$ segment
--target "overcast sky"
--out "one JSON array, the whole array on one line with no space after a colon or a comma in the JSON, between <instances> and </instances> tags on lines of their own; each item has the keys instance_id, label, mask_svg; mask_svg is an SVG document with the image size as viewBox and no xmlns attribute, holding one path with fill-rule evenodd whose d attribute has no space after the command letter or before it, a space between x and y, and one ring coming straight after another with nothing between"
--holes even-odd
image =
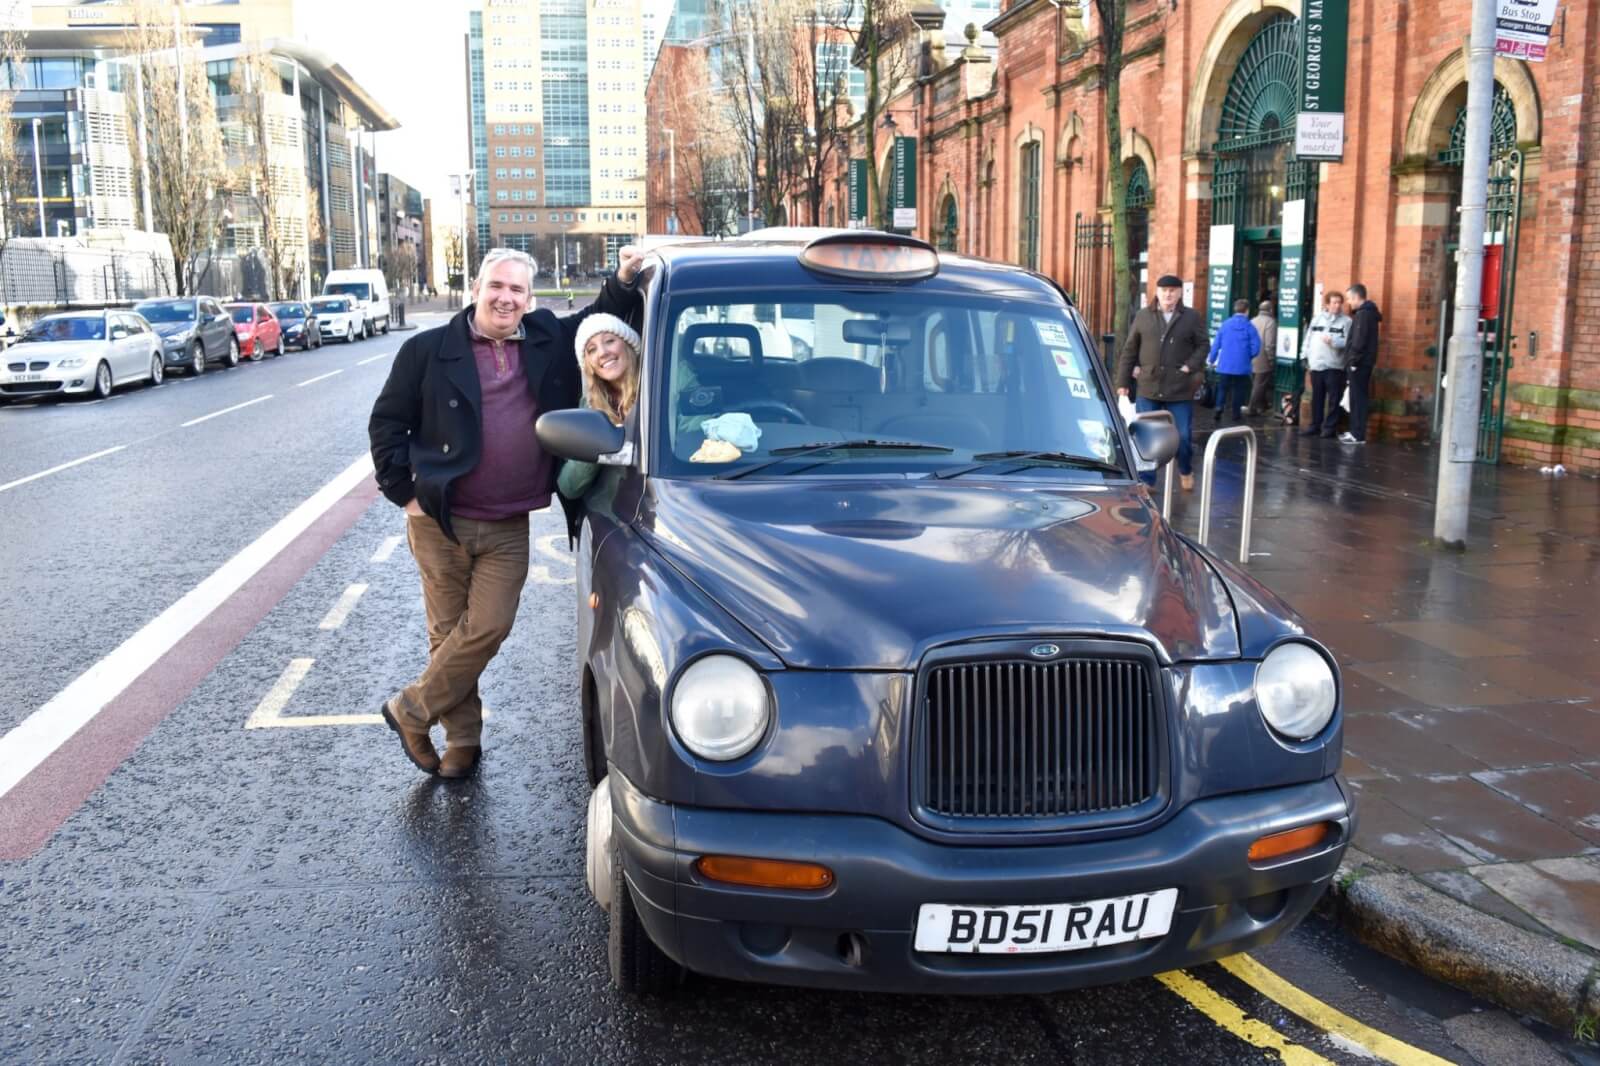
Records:
<instances>
[{"instance_id":1,"label":"overcast sky","mask_svg":"<svg viewBox=\"0 0 1600 1066\"><path fill-rule=\"evenodd\" d=\"M465 42L469 0L296 0L296 27L304 37L344 67L378 103L400 122L400 129L376 136L376 160L379 170L396 176L436 200L436 210L446 209L445 201L450 199L448 174L470 168L466 105Z\"/></svg>"}]
</instances>

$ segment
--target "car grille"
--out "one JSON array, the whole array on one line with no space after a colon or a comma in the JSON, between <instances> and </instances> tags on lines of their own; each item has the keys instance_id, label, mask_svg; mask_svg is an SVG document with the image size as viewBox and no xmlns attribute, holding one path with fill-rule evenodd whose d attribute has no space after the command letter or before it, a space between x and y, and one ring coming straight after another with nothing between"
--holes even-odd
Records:
<instances>
[{"instance_id":1,"label":"car grille","mask_svg":"<svg viewBox=\"0 0 1600 1066\"><path fill-rule=\"evenodd\" d=\"M1159 798L1165 758L1154 663L1135 657L1071 658L1048 662L1009 659L936 665L927 671L923 682L920 806L934 821L958 820L953 829L989 829L996 820L1119 822L1142 816L1144 807Z\"/></svg>"},{"instance_id":2,"label":"car grille","mask_svg":"<svg viewBox=\"0 0 1600 1066\"><path fill-rule=\"evenodd\" d=\"M26 394L55 392L63 388L63 383L59 381L10 383L3 386L3 391L8 394Z\"/></svg>"}]
</instances>

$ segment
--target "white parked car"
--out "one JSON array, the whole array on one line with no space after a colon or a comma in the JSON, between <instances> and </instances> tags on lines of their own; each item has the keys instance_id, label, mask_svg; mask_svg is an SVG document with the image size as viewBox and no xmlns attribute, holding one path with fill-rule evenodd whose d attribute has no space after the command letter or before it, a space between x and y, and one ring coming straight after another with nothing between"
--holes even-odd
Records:
<instances>
[{"instance_id":1,"label":"white parked car","mask_svg":"<svg viewBox=\"0 0 1600 1066\"><path fill-rule=\"evenodd\" d=\"M6 350L0 369L0 401L52 395L93 393L99 398L108 397L116 386L143 381L159 386L164 374L161 338L140 314L127 310L109 309L99 311L66 313L47 316L34 322L15 345Z\"/></svg>"},{"instance_id":2,"label":"white parked car","mask_svg":"<svg viewBox=\"0 0 1600 1066\"><path fill-rule=\"evenodd\" d=\"M336 295L319 297L311 300L311 306L322 340L339 339L347 343L362 338L367 334L364 313L351 296Z\"/></svg>"},{"instance_id":3,"label":"white parked car","mask_svg":"<svg viewBox=\"0 0 1600 1066\"><path fill-rule=\"evenodd\" d=\"M324 283L323 296L342 295L350 296L362 310L364 323L363 336L389 332L391 309L389 290L381 270L366 268L331 270Z\"/></svg>"}]
</instances>

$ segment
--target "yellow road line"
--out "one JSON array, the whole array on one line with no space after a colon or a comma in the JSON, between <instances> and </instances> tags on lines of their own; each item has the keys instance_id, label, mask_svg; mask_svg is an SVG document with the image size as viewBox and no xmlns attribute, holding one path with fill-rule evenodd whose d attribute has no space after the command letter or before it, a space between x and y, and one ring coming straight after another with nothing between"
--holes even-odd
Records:
<instances>
[{"instance_id":1,"label":"yellow road line","mask_svg":"<svg viewBox=\"0 0 1600 1066\"><path fill-rule=\"evenodd\" d=\"M1268 1024L1249 1017L1236 1005L1187 973L1179 970L1157 975L1156 979L1227 1031L1256 1047L1276 1051L1287 1066L1333 1066L1330 1061L1308 1049L1290 1042Z\"/></svg>"},{"instance_id":2,"label":"yellow road line","mask_svg":"<svg viewBox=\"0 0 1600 1066\"><path fill-rule=\"evenodd\" d=\"M1397 1066L1450 1066L1448 1061L1372 1028L1289 983L1250 957L1242 954L1219 960L1220 965L1230 973L1256 990L1326 1032L1344 1037Z\"/></svg>"}]
</instances>

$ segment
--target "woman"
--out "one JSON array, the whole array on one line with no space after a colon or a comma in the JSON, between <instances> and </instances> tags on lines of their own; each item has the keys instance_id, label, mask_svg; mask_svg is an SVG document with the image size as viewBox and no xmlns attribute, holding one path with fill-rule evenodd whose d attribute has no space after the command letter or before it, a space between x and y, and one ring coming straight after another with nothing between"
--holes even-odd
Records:
<instances>
[{"instance_id":1,"label":"woman","mask_svg":"<svg viewBox=\"0 0 1600 1066\"><path fill-rule=\"evenodd\" d=\"M575 347L584 385L580 400L581 405L600 411L617 426L623 424L638 399L640 336L626 323L612 314L596 313L586 317L578 327ZM561 495L572 500L580 499L592 484L599 470L599 464L569 460L563 464L556 484Z\"/></svg>"}]
</instances>

